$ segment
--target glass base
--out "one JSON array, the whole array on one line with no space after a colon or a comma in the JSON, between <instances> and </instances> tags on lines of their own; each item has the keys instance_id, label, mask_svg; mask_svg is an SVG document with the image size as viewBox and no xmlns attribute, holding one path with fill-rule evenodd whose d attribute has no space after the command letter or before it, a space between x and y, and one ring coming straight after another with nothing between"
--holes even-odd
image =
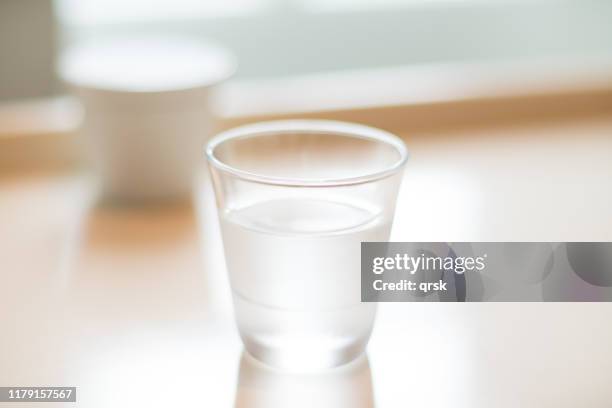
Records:
<instances>
[{"instance_id":1,"label":"glass base","mask_svg":"<svg viewBox=\"0 0 612 408\"><path fill-rule=\"evenodd\" d=\"M352 306L330 310L289 310L262 305L245 299L239 296L234 296L234 302L239 331L246 350L252 357L269 366L289 371L314 371L331 368L349 363L363 354L369 339L376 311L376 303L359 303Z\"/></svg>"}]
</instances>

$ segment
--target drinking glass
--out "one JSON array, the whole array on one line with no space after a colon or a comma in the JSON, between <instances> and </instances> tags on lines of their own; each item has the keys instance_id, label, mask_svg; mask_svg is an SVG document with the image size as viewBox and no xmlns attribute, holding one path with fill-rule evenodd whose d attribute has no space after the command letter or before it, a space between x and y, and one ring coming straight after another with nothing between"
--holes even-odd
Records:
<instances>
[{"instance_id":1,"label":"drinking glass","mask_svg":"<svg viewBox=\"0 0 612 408\"><path fill-rule=\"evenodd\" d=\"M360 302L360 242L388 240L403 168L407 159L407 150L402 141L390 133L362 125L331 121L293 120L260 123L241 127L221 133L209 142L206 151L214 186L237 325L247 352L264 363L278 368L304 370L327 368L347 363L363 353L371 333L377 304Z\"/></svg>"}]
</instances>

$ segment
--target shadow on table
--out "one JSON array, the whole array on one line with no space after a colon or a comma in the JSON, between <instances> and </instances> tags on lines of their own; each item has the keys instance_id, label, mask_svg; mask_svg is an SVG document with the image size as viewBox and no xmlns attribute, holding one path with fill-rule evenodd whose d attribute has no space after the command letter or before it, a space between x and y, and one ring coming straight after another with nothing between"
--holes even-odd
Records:
<instances>
[{"instance_id":1,"label":"shadow on table","mask_svg":"<svg viewBox=\"0 0 612 408\"><path fill-rule=\"evenodd\" d=\"M162 206L134 207L115 207L104 205L96 205L84 213L82 222L74 233L74 253L66 256L73 260L66 278L69 292L76 302L75 307L82 309L94 317L106 318L110 320L153 321L180 321L206 313L209 289L207 275L203 260L213 255L201 253L207 249L202 247L197 215L193 206L188 203Z\"/></svg>"},{"instance_id":2,"label":"shadow on table","mask_svg":"<svg viewBox=\"0 0 612 408\"><path fill-rule=\"evenodd\" d=\"M239 368L239 375L235 401L235 408L287 408L374 408L371 373L367 356L363 356L349 364L325 371L313 373L296 373L277 370L264 365L255 360L245 352L243 352Z\"/></svg>"},{"instance_id":3,"label":"shadow on table","mask_svg":"<svg viewBox=\"0 0 612 408\"><path fill-rule=\"evenodd\" d=\"M173 204L136 207L131 206L120 207L98 204L91 209L85 221L85 237L87 246L93 250L102 250L117 253L130 252L136 254L144 252L154 255L156 250L171 251L191 241L197 240L197 229L195 211L192 205L188 202L180 202Z\"/></svg>"}]
</instances>

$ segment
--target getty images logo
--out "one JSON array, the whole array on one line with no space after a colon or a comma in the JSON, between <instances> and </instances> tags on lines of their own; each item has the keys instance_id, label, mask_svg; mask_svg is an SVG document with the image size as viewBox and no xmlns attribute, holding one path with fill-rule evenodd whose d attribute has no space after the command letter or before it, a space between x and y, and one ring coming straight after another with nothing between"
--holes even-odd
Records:
<instances>
[{"instance_id":1,"label":"getty images logo","mask_svg":"<svg viewBox=\"0 0 612 408\"><path fill-rule=\"evenodd\" d=\"M486 268L486 262L487 254L475 257L460 257L446 256L446 257L427 255L424 252L417 256L413 256L405 253L403 254L397 254L392 257L375 257L372 261L372 272L377 275L382 274L387 271L404 271L412 275L420 271L451 271L457 274L463 274L466 272L476 271L480 272Z\"/></svg>"}]
</instances>

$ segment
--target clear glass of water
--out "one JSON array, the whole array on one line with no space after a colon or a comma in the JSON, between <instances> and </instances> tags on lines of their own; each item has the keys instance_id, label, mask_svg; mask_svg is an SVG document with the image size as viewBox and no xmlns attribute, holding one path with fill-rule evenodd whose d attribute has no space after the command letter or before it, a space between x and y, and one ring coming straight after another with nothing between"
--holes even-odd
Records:
<instances>
[{"instance_id":1,"label":"clear glass of water","mask_svg":"<svg viewBox=\"0 0 612 408\"><path fill-rule=\"evenodd\" d=\"M407 149L399 138L384 131L356 124L329 121L293 120L269 122L245 126L221 133L209 142L206 152L214 185L238 329L247 352L262 362L275 367L294 370L307 370L333 367L349 362L363 353L371 333L377 304L360 302L360 242L388 240L403 168L407 159Z\"/></svg>"}]
</instances>

